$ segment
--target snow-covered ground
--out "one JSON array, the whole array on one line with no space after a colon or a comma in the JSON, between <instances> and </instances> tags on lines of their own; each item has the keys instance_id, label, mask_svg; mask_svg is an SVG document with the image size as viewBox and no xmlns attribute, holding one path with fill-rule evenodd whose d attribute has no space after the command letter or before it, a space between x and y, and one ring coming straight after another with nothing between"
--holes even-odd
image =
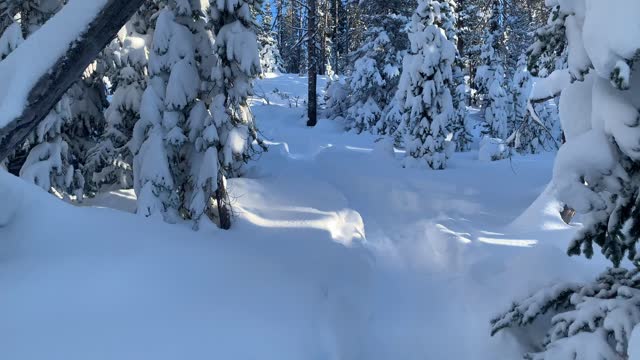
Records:
<instances>
[{"instance_id":1,"label":"snow-covered ground","mask_svg":"<svg viewBox=\"0 0 640 360\"><path fill-rule=\"evenodd\" d=\"M67 360L212 359L407 359L516 359L528 344L517 344L507 333L489 337L489 319L516 299L557 280L587 280L603 268L604 260L566 259L565 248L576 228L565 225L558 215L559 205L548 188L554 155L519 157L497 162L479 162L477 150L452 157L448 170L402 169L399 156L374 137L344 133L340 123L323 119L315 129L306 128L303 118L307 79L293 75L273 75L257 82L253 110L264 137L268 138L271 149L252 165L246 178L229 181L237 217L232 230L225 232L209 225L194 233L188 225L169 225L127 214L135 209L135 197L128 191L100 196L81 207L65 204L5 173L0 173L0 204L0 228L0 352L3 358L14 360L63 359Z\"/></svg>"}]
</instances>

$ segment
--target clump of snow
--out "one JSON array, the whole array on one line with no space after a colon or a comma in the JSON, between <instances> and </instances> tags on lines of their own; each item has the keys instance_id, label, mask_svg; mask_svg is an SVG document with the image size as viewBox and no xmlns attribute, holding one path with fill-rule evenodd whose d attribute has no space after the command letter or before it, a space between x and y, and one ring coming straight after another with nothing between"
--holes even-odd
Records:
<instances>
[{"instance_id":1,"label":"clump of snow","mask_svg":"<svg viewBox=\"0 0 640 360\"><path fill-rule=\"evenodd\" d=\"M510 149L506 143L502 139L485 136L481 141L478 156L479 161L495 161L504 159L508 157L510 153Z\"/></svg>"}]
</instances>

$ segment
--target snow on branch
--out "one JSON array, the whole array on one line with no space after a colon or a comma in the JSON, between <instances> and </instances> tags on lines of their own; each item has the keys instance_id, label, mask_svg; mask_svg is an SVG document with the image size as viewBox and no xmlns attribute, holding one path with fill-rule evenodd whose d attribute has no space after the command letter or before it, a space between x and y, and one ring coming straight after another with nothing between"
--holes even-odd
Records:
<instances>
[{"instance_id":1,"label":"snow on branch","mask_svg":"<svg viewBox=\"0 0 640 360\"><path fill-rule=\"evenodd\" d=\"M142 4L143 0L71 0L49 21L0 63L0 159L6 157L13 149L24 141L27 136L56 104L71 85L78 79L89 64L117 33L117 32Z\"/></svg>"}]
</instances>

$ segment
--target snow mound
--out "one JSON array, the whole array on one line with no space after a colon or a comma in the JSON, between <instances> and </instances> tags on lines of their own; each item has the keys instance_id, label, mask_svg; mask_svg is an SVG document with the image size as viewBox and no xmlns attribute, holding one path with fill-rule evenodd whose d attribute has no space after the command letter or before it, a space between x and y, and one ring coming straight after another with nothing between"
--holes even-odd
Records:
<instances>
[{"instance_id":1,"label":"snow mound","mask_svg":"<svg viewBox=\"0 0 640 360\"><path fill-rule=\"evenodd\" d=\"M509 156L509 147L505 144L503 140L498 138L492 138L485 136L480 143L480 147L478 155L478 159L481 161L495 161L504 159Z\"/></svg>"},{"instance_id":2,"label":"snow mound","mask_svg":"<svg viewBox=\"0 0 640 360\"><path fill-rule=\"evenodd\" d=\"M330 220L318 225L328 235L311 237L308 230L283 227L294 223L261 227L248 221L239 221L235 230L226 233L210 227L195 233L187 226L164 224L108 209L77 208L64 203L4 172L0 172L0 288L6 289L0 299L0 346L4 355L14 360L53 358L110 360L147 359L161 360L226 358L230 359L255 358L300 359L355 358L361 347L360 335L367 316L364 297L367 288L370 260L357 240L346 240L363 222L354 212L321 213ZM337 241L325 241L334 236Z\"/></svg>"}]
</instances>

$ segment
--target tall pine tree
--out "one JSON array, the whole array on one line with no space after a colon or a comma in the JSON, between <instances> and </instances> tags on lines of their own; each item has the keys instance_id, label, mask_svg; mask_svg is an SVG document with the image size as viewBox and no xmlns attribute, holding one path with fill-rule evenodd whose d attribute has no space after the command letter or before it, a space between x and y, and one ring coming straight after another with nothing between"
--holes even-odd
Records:
<instances>
[{"instance_id":1,"label":"tall pine tree","mask_svg":"<svg viewBox=\"0 0 640 360\"><path fill-rule=\"evenodd\" d=\"M452 79L452 66L455 59L456 49L453 43L447 39L443 30L437 24L437 17L440 13L440 3L436 1L419 0L417 8L412 17L409 31L410 49L403 62L403 68L397 95L398 102L401 107L402 121L401 126L409 163L424 161L431 169L442 169L446 167L447 157L445 149L445 141L453 114L452 96L450 90Z\"/></svg>"}]
</instances>

